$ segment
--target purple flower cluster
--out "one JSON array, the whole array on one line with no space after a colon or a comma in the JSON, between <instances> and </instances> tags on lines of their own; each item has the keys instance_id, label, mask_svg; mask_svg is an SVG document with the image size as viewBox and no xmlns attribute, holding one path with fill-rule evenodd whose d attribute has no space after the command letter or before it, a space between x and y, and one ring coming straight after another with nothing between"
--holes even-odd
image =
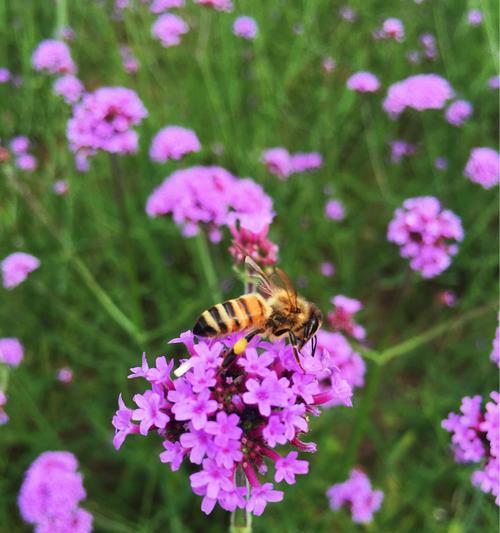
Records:
<instances>
[{"instance_id":1,"label":"purple flower cluster","mask_svg":"<svg viewBox=\"0 0 500 533\"><path fill-rule=\"evenodd\" d=\"M83 83L75 76L71 74L67 74L60 77L53 83L53 89L56 94L63 97L66 103L70 105L76 104L82 96L85 90Z\"/></svg>"},{"instance_id":2,"label":"purple flower cluster","mask_svg":"<svg viewBox=\"0 0 500 533\"><path fill-rule=\"evenodd\" d=\"M80 103L73 108L73 115L67 124L67 135L71 150L81 157L86 158L100 150L112 153L122 154L135 152L138 147L138 135L132 127L139 124L148 113L142 102L134 91L123 87L104 87L85 95Z\"/></svg>"},{"instance_id":3,"label":"purple flower cluster","mask_svg":"<svg viewBox=\"0 0 500 533\"><path fill-rule=\"evenodd\" d=\"M122 64L125 71L129 74L135 74L139 69L140 64L138 59L134 55L132 51L128 45L124 45L120 47L120 55L122 60Z\"/></svg>"},{"instance_id":4,"label":"purple flower cluster","mask_svg":"<svg viewBox=\"0 0 500 533\"><path fill-rule=\"evenodd\" d=\"M381 37L385 39L393 39L400 42L404 40L405 32L403 23L400 19L396 18L387 18L383 23L381 34Z\"/></svg>"},{"instance_id":5,"label":"purple flower cluster","mask_svg":"<svg viewBox=\"0 0 500 533\"><path fill-rule=\"evenodd\" d=\"M22 362L24 355L24 349L20 341L16 338L0 338L0 363L2 363L12 367L17 367Z\"/></svg>"},{"instance_id":6,"label":"purple flower cluster","mask_svg":"<svg viewBox=\"0 0 500 533\"><path fill-rule=\"evenodd\" d=\"M163 183L154 190L148 199L146 207L147 214L152 217L169 214L173 216L174 222L182 228L183 236L192 236L198 233L200 224L206 225L212 242L218 242L221 238L220 228L225 225L230 226L237 223L255 233L260 231L271 222L274 215L271 198L263 191L262 187L249 178L241 179L234 176L222 167L196 166L176 171L166 178Z\"/></svg>"},{"instance_id":7,"label":"purple flower cluster","mask_svg":"<svg viewBox=\"0 0 500 533\"><path fill-rule=\"evenodd\" d=\"M364 472L353 468L349 477L345 482L336 484L329 488L327 492L327 496L330 501L330 506L332 510L337 511L343 506L347 506L351 509L353 523L370 523L373 519L373 514L380 509L384 496L382 490L373 490L369 479Z\"/></svg>"},{"instance_id":8,"label":"purple flower cluster","mask_svg":"<svg viewBox=\"0 0 500 533\"><path fill-rule=\"evenodd\" d=\"M410 259L410 267L414 270L420 272L424 278L433 278L448 268L451 263L451 257L459 251L456 242L463 240L463 231L460 218L449 210L442 210L439 200L434 197L428 196L407 199L403 203L403 207L396 209L394 219L389 223L387 239L401 247L400 252L401 256Z\"/></svg>"},{"instance_id":9,"label":"purple flower cluster","mask_svg":"<svg viewBox=\"0 0 500 533\"><path fill-rule=\"evenodd\" d=\"M345 218L345 210L343 205L341 201L336 199L329 199L325 205L325 213L326 217L332 220L340 221Z\"/></svg>"},{"instance_id":10,"label":"purple flower cluster","mask_svg":"<svg viewBox=\"0 0 500 533\"><path fill-rule=\"evenodd\" d=\"M233 239L233 241L229 251L236 263L243 263L246 256L250 257L261 266L269 265L273 265L277 262L278 246L268 239L269 225L265 225L259 230L253 230L231 224L230 229Z\"/></svg>"},{"instance_id":11,"label":"purple flower cluster","mask_svg":"<svg viewBox=\"0 0 500 533\"><path fill-rule=\"evenodd\" d=\"M500 506L500 471L499 458L500 436L500 415L499 402L500 394L494 391L490 395L491 401L486 403L486 408L484 414L481 409L482 398L478 396L463 398L460 409L460 414L450 413L447 419L442 421L442 427L452 434L452 449L454 453L455 460L460 463L482 463L482 468L474 472L471 479L472 483L486 493L490 493L496 497L496 503Z\"/></svg>"},{"instance_id":12,"label":"purple flower cluster","mask_svg":"<svg viewBox=\"0 0 500 533\"><path fill-rule=\"evenodd\" d=\"M268 502L282 501L283 492L275 490L271 482L262 483L258 475L264 475L274 462L274 481L295 484L295 476L309 471L307 461L297 459L297 450L281 456L273 449L278 445L290 444L300 451L315 452L316 444L303 442L300 437L308 432L308 415L319 415L318 405L335 400L350 406L352 390L339 373L323 366L321 355L312 356L308 348L301 357L302 370L296 363L291 347L283 342L271 343L254 338L235 362L224 372L220 372L223 353L237 342L241 335L232 335L221 342L195 338L189 331L170 342L183 343L190 356L171 376L174 362L158 356L154 367L150 368L144 355L141 367L133 368L130 378L145 378L149 383L150 389L134 396L135 409L126 407L120 395L119 406L113 421L116 432L113 445L118 449L129 434L147 435L152 431L162 438L165 451L160 454L160 460L171 465L173 471L178 470L185 457L200 469L190 476L192 491L202 497L202 511L209 514L217 503L227 511L244 508L256 515L262 514ZM250 485L250 490L236 484L236 469L244 473ZM331 377L331 386L326 390L321 390L319 379L326 371Z\"/></svg>"},{"instance_id":13,"label":"purple flower cluster","mask_svg":"<svg viewBox=\"0 0 500 533\"><path fill-rule=\"evenodd\" d=\"M194 131L178 126L167 126L159 131L154 137L151 144L149 152L150 158L154 161L161 163L171 160L179 160L186 154L201 151L201 145Z\"/></svg>"},{"instance_id":14,"label":"purple flower cluster","mask_svg":"<svg viewBox=\"0 0 500 533\"><path fill-rule=\"evenodd\" d=\"M25 521L36 526L36 533L89 533L92 529L92 514L78 506L87 495L83 486L83 477L78 471L78 461L72 453L59 451L49 451L41 454L31 465L27 471L19 494L18 503L21 515Z\"/></svg>"},{"instance_id":15,"label":"purple flower cluster","mask_svg":"<svg viewBox=\"0 0 500 533\"><path fill-rule=\"evenodd\" d=\"M170 13L165 13L159 17L154 23L151 29L152 35L161 42L164 47L170 47L179 45L181 41L181 37L189 31L189 25L180 17Z\"/></svg>"},{"instance_id":16,"label":"purple flower cluster","mask_svg":"<svg viewBox=\"0 0 500 533\"><path fill-rule=\"evenodd\" d=\"M30 172L34 171L37 167L37 159L31 154L28 151L30 147L30 140L25 136L16 136L10 140L10 147L12 151L14 159L14 162L17 168L23 171Z\"/></svg>"},{"instance_id":17,"label":"purple flower cluster","mask_svg":"<svg viewBox=\"0 0 500 533\"><path fill-rule=\"evenodd\" d=\"M7 289L12 289L24 281L30 273L37 269L40 265L40 261L32 255L22 252L15 252L4 258L0 263L0 267L2 276L3 286Z\"/></svg>"},{"instance_id":18,"label":"purple flower cluster","mask_svg":"<svg viewBox=\"0 0 500 533\"><path fill-rule=\"evenodd\" d=\"M246 16L242 16L237 18L234 22L233 27L233 33L237 36L249 40L253 40L257 35L258 31L258 27L256 21L251 17Z\"/></svg>"},{"instance_id":19,"label":"purple flower cluster","mask_svg":"<svg viewBox=\"0 0 500 533\"><path fill-rule=\"evenodd\" d=\"M153 0L150 5L149 9L153 14L158 14L173 8L181 8L185 6L185 0Z\"/></svg>"},{"instance_id":20,"label":"purple flower cluster","mask_svg":"<svg viewBox=\"0 0 500 533\"><path fill-rule=\"evenodd\" d=\"M322 155L317 152L290 154L286 148L280 147L264 150L262 157L262 161L270 173L281 179L286 179L294 173L300 173L315 170L321 167L323 163Z\"/></svg>"},{"instance_id":21,"label":"purple flower cluster","mask_svg":"<svg viewBox=\"0 0 500 533\"><path fill-rule=\"evenodd\" d=\"M222 11L229 12L233 10L232 0L195 0L195 3L201 5L212 8L218 11Z\"/></svg>"},{"instance_id":22,"label":"purple flower cluster","mask_svg":"<svg viewBox=\"0 0 500 533\"><path fill-rule=\"evenodd\" d=\"M446 109L445 113L445 117L448 123L455 126L460 127L471 117L473 110L471 103L465 100L456 100Z\"/></svg>"},{"instance_id":23,"label":"purple flower cluster","mask_svg":"<svg viewBox=\"0 0 500 533\"><path fill-rule=\"evenodd\" d=\"M62 41L50 39L41 41L33 53L32 60L33 67L39 71L44 71L50 74L74 74L76 71L76 67L71 57L71 54L68 45Z\"/></svg>"},{"instance_id":24,"label":"purple flower cluster","mask_svg":"<svg viewBox=\"0 0 500 533\"><path fill-rule=\"evenodd\" d=\"M412 76L394 84L389 87L388 93L383 103L383 108L392 117L396 117L408 107L420 111L431 109L442 109L447 101L455 95L448 81L436 74L421 74Z\"/></svg>"},{"instance_id":25,"label":"purple flower cluster","mask_svg":"<svg viewBox=\"0 0 500 533\"><path fill-rule=\"evenodd\" d=\"M415 155L416 151L415 145L406 141L399 139L397 139L390 142L391 154L391 162L395 164L399 164L403 158Z\"/></svg>"},{"instance_id":26,"label":"purple flower cluster","mask_svg":"<svg viewBox=\"0 0 500 533\"><path fill-rule=\"evenodd\" d=\"M438 58L438 51L436 41L436 39L434 35L430 33L425 33L419 36L419 41L423 48L425 57L429 60L433 61Z\"/></svg>"},{"instance_id":27,"label":"purple flower cluster","mask_svg":"<svg viewBox=\"0 0 500 533\"><path fill-rule=\"evenodd\" d=\"M380 83L377 77L373 74L369 72L365 71L360 71L350 76L347 81L347 88L353 91L365 93L370 93L378 91L380 87Z\"/></svg>"},{"instance_id":28,"label":"purple flower cluster","mask_svg":"<svg viewBox=\"0 0 500 533\"><path fill-rule=\"evenodd\" d=\"M334 310L327 315L328 323L333 330L340 331L358 340L364 340L366 335L365 329L354 321L354 315L362 309L363 307L362 303L358 300L341 295L336 295L331 300L331 302L334 306Z\"/></svg>"},{"instance_id":29,"label":"purple flower cluster","mask_svg":"<svg viewBox=\"0 0 500 533\"><path fill-rule=\"evenodd\" d=\"M500 180L500 153L493 149L486 147L481 147L472 149L464 171L465 176L473 182L477 183L487 190L499 184Z\"/></svg>"}]
</instances>

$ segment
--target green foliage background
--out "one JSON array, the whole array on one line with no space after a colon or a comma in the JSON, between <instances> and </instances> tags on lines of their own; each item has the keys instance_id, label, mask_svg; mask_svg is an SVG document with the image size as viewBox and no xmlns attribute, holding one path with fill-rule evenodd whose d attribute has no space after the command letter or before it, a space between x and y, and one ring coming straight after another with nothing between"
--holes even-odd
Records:
<instances>
[{"instance_id":1,"label":"green foliage background","mask_svg":"<svg viewBox=\"0 0 500 533\"><path fill-rule=\"evenodd\" d=\"M144 5L126 11L123 22L113 20L111 3L0 0L0 63L24 78L20 89L0 85L0 137L5 142L16 134L30 135L40 163L36 173L17 175L19 187L0 168L0 258L18 249L40 256L43 266L16 290L0 292L0 336L17 336L26 348L25 361L8 376L9 424L0 429L0 531L25 531L15 504L23 473L35 457L45 450L67 449L78 455L88 495L85 505L95 516L96 532L225 531L229 516L219 509L206 518L189 487L187 466L175 474L159 462L160 440L130 438L118 454L113 448L111 420L120 390L127 399L141 384L126 381L128 368L138 363L141 353L178 355L165 342L191 326L196 315L213 302L199 241L183 239L171 219L149 220L143 209L148 194L174 169L194 164L218 164L241 176L253 176L273 198L277 214L271 238L280 245L280 263L296 280L307 276L306 295L327 311L330 297L338 293L361 299L366 305L362 317L373 352L367 352L367 386L356 391L353 409L331 409L310 424L319 450L311 459L310 474L286 489L285 499L254 520L254 531L323 532L358 530L345 510L335 514L328 509L325 491L332 483L342 481L354 464L365 468L375 486L385 491L384 505L369 528L373 532L441 532L492 531L498 520L493 499L470 487L471 466L455 465L449 451L449 438L439 423L464 395L487 394L498 386L497 368L488 360L495 328L498 287L498 193L472 184L462 174L471 147L497 146L498 94L487 87L487 79L498 72L498 10L494 2L478 1L351 0L359 17L353 25L338 17L339 2L331 0L240 0L232 14L217 13L191 4L180 13L192 28L178 48L165 49L149 35L153 17ZM108 155L95 156L89 174L76 173L64 133L70 110L51 90L52 79L32 71L31 54L38 42L53 35L56 25L67 23L77 32L71 50L87 89L120 84L136 90L151 114L139 128L141 146L138 155L121 158L114 177ZM466 237L450 269L432 281L421 280L386 240L386 228L395 208L407 197L433 194L462 218ZM446 124L441 112L411 113L392 122L380 108L388 84L421 71L445 75L459 95L474 103L474 117L461 129ZM178 124L195 129L205 149L177 164L154 165L147 156L152 135L166 124ZM294 151L319 150L325 157L324 167L315 174L294 176L284 183L269 175L259 161L262 149L280 144ZM209 247L217 277L231 297L242 291L232 272L227 235L222 244ZM405 57L425 31L436 34L440 57L437 62L411 66ZM367 69L379 75L384 89L377 95L355 95L344 88L350 73ZM403 19L407 36L403 43L373 41L371 33L388 15ZM261 30L252 44L233 37L231 29L234 18L242 13L255 17ZM418 155L398 165L390 164L388 141L400 137L418 144ZM348 218L340 224L323 217L326 185L345 203ZM127 42L142 64L135 77L124 73L118 47ZM435 298L442 288L457 292L458 306L444 309ZM76 377L70 386L59 385L54 374L61 365L71 365ZM485 22L475 29L467 24L467 9L481 7ZM56 179L67 179L71 190L67 197L55 197L51 188ZM320 276L319 263L331 259L338 270L333 279ZM329 54L339 62L333 74L325 76L320 61ZM432 167L435 156L447 156L450 168L442 173ZM223 155L214 155L213 144L223 143Z\"/></svg>"}]
</instances>

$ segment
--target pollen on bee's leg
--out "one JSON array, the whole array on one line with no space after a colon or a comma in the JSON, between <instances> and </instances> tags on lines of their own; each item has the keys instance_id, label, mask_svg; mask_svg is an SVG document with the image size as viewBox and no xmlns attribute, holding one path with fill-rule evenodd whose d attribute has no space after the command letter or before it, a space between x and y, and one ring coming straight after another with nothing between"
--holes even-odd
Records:
<instances>
[{"instance_id":1,"label":"pollen on bee's leg","mask_svg":"<svg viewBox=\"0 0 500 533\"><path fill-rule=\"evenodd\" d=\"M248 344L248 340L244 337L241 337L235 344L232 349L233 352L237 355L238 355L242 354L245 350Z\"/></svg>"}]
</instances>

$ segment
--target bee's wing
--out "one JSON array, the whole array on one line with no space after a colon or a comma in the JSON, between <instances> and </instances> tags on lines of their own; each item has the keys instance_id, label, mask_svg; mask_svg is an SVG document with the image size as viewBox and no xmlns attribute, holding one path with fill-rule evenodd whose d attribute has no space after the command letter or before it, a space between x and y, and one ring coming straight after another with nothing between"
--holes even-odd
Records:
<instances>
[{"instance_id":1,"label":"bee's wing","mask_svg":"<svg viewBox=\"0 0 500 533\"><path fill-rule=\"evenodd\" d=\"M271 280L266 274L255 262L255 261L248 256L245 256L245 268L246 274L250 281L255 284L255 291L265 298L271 297L277 288Z\"/></svg>"},{"instance_id":2,"label":"bee's wing","mask_svg":"<svg viewBox=\"0 0 500 533\"><path fill-rule=\"evenodd\" d=\"M281 282L281 286L282 285L286 292L292 308L295 309L297 308L297 293L295 288L293 284L288 276L283 270L279 268L275 268L275 272Z\"/></svg>"}]
</instances>

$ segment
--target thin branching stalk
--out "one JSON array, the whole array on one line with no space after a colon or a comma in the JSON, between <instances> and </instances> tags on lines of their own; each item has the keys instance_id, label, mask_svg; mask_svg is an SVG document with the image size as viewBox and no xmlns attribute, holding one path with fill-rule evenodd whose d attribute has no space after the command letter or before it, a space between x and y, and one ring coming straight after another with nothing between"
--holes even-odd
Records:
<instances>
[{"instance_id":1,"label":"thin branching stalk","mask_svg":"<svg viewBox=\"0 0 500 533\"><path fill-rule=\"evenodd\" d=\"M200 265L206 281L210 295L214 303L220 302L223 299L219 287L218 280L213 262L207 241L206 235L203 230L200 230L198 234L194 238L196 245L196 249Z\"/></svg>"}]
</instances>

